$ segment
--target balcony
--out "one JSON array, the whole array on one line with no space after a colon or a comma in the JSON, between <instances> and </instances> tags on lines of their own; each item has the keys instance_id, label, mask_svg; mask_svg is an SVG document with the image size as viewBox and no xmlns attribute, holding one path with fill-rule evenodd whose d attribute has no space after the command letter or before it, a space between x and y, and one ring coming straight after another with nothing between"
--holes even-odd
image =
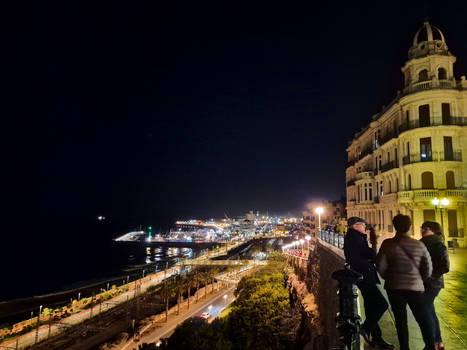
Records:
<instances>
[{"instance_id":1,"label":"balcony","mask_svg":"<svg viewBox=\"0 0 467 350\"><path fill-rule=\"evenodd\" d=\"M398 134L395 132L390 132L385 135L378 140L378 144L381 146L388 142L389 141L393 139L398 137Z\"/></svg>"},{"instance_id":2,"label":"balcony","mask_svg":"<svg viewBox=\"0 0 467 350\"><path fill-rule=\"evenodd\" d=\"M442 190L434 189L420 189L422 190L402 191L397 193L397 196L399 203L429 202L434 198L448 198L452 202L463 201L467 201L467 190L459 189L446 189Z\"/></svg>"},{"instance_id":3,"label":"balcony","mask_svg":"<svg viewBox=\"0 0 467 350\"><path fill-rule=\"evenodd\" d=\"M435 117L430 118L429 123L424 124L420 124L420 120L412 120L407 123L402 124L399 128L399 133L406 131L424 127L439 126L467 126L467 117L455 117L451 116L449 117L443 117L445 118L439 117L435 118Z\"/></svg>"},{"instance_id":4,"label":"balcony","mask_svg":"<svg viewBox=\"0 0 467 350\"><path fill-rule=\"evenodd\" d=\"M364 169L364 170L356 174L356 180L371 179L375 176L374 175L373 171L369 171L368 169Z\"/></svg>"},{"instance_id":5,"label":"balcony","mask_svg":"<svg viewBox=\"0 0 467 350\"><path fill-rule=\"evenodd\" d=\"M395 168L397 168L399 167L398 162L394 161L392 161L387 163L383 165L382 165L380 170L381 172L385 172Z\"/></svg>"},{"instance_id":6,"label":"balcony","mask_svg":"<svg viewBox=\"0 0 467 350\"><path fill-rule=\"evenodd\" d=\"M454 161L462 162L462 152L459 150L451 152L442 152L444 153L439 152L431 154L432 155L426 154L413 154L409 156L404 156L402 161L404 166L405 165L424 162Z\"/></svg>"},{"instance_id":7,"label":"balcony","mask_svg":"<svg viewBox=\"0 0 467 350\"><path fill-rule=\"evenodd\" d=\"M403 92L406 94L421 91L435 89L452 89L456 88L456 81L452 80L441 80L433 79L435 80L431 80L419 82L413 84L405 88Z\"/></svg>"},{"instance_id":8,"label":"balcony","mask_svg":"<svg viewBox=\"0 0 467 350\"><path fill-rule=\"evenodd\" d=\"M380 198L380 203L385 204L391 203L395 203L396 202L398 197L397 194L398 193L387 193L389 194L385 194L381 197Z\"/></svg>"}]
</instances>

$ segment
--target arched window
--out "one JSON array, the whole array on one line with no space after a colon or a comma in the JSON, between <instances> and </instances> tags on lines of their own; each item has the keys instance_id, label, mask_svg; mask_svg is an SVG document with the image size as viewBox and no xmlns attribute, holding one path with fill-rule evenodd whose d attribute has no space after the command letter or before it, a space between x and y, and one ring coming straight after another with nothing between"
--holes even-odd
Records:
<instances>
[{"instance_id":1,"label":"arched window","mask_svg":"<svg viewBox=\"0 0 467 350\"><path fill-rule=\"evenodd\" d=\"M419 72L419 80L420 82L425 81L429 80L428 79L428 70L426 69L424 69Z\"/></svg>"},{"instance_id":2,"label":"arched window","mask_svg":"<svg viewBox=\"0 0 467 350\"><path fill-rule=\"evenodd\" d=\"M431 172L423 172L421 176L422 185L422 189L433 189L434 187L433 177L433 173Z\"/></svg>"},{"instance_id":3,"label":"arched window","mask_svg":"<svg viewBox=\"0 0 467 350\"><path fill-rule=\"evenodd\" d=\"M412 188L411 176L409 173L407 183L407 190L411 190Z\"/></svg>"},{"instance_id":4,"label":"arched window","mask_svg":"<svg viewBox=\"0 0 467 350\"><path fill-rule=\"evenodd\" d=\"M455 189L455 181L454 172L452 171L447 171L446 174L446 188L449 189Z\"/></svg>"},{"instance_id":5,"label":"arched window","mask_svg":"<svg viewBox=\"0 0 467 350\"><path fill-rule=\"evenodd\" d=\"M392 193L392 189L391 186L392 188L391 184L391 180L388 180L388 193Z\"/></svg>"},{"instance_id":6,"label":"arched window","mask_svg":"<svg viewBox=\"0 0 467 350\"><path fill-rule=\"evenodd\" d=\"M439 68L438 71L438 79L441 80L446 80L447 78L447 73L445 69L443 68Z\"/></svg>"}]
</instances>

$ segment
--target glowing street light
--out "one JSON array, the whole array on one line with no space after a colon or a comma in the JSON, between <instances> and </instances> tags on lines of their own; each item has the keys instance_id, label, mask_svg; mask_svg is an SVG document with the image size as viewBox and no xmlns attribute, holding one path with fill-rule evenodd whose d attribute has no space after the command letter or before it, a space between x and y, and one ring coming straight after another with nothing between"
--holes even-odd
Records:
<instances>
[{"instance_id":1,"label":"glowing street light","mask_svg":"<svg viewBox=\"0 0 467 350\"><path fill-rule=\"evenodd\" d=\"M306 241L307 239L307 250L311 249L310 248L310 241L311 237L312 236L309 235L305 236Z\"/></svg>"},{"instance_id":2,"label":"glowing street light","mask_svg":"<svg viewBox=\"0 0 467 350\"><path fill-rule=\"evenodd\" d=\"M321 214L322 214L324 210L322 207L318 207L315 209L315 213L319 214L318 215L318 233L321 229Z\"/></svg>"},{"instance_id":3,"label":"glowing street light","mask_svg":"<svg viewBox=\"0 0 467 350\"><path fill-rule=\"evenodd\" d=\"M299 239L301 240L299 241L301 245L301 247L302 249L301 249L303 253L303 247L304 240L303 239Z\"/></svg>"},{"instance_id":4,"label":"glowing street light","mask_svg":"<svg viewBox=\"0 0 467 350\"><path fill-rule=\"evenodd\" d=\"M441 199L441 201L437 198L435 198L431 201L434 206L435 206L435 210L438 209L440 210L441 220L441 229L444 236L444 226L443 213L443 209L449 205L450 201L446 198ZM441 206L440 204L441 202Z\"/></svg>"}]
</instances>

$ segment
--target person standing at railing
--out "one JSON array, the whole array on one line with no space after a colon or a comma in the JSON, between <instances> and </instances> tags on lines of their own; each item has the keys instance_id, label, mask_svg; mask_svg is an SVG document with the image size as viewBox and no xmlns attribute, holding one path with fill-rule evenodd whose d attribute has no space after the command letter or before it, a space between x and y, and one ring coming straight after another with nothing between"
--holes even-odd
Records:
<instances>
[{"instance_id":1,"label":"person standing at railing","mask_svg":"<svg viewBox=\"0 0 467 350\"><path fill-rule=\"evenodd\" d=\"M440 224L436 222L426 221L421 225L421 232L422 238L419 240L424 243L431 257L433 266L433 271L431 277L424 283L425 287L425 300L430 314L432 318L432 322L435 344L437 348L441 350L445 348L442 341L439 323L434 304L434 300L438 295L441 289L444 288L444 283L443 274L449 272L450 266L449 256L446 248L441 230Z\"/></svg>"},{"instance_id":2,"label":"person standing at railing","mask_svg":"<svg viewBox=\"0 0 467 350\"><path fill-rule=\"evenodd\" d=\"M376 271L375 262L376 254L374 250L369 247L366 232L366 221L358 217L352 217L348 219L348 230L344 240L344 253L346 261L350 266L350 268L363 275L363 279L357 282L357 286L362 294L366 318L360 330L361 334L365 340L371 347L379 349L394 349L393 345L386 342L382 337L382 332L378 324L379 321L388 308L388 303L377 286L380 282Z\"/></svg>"}]
</instances>

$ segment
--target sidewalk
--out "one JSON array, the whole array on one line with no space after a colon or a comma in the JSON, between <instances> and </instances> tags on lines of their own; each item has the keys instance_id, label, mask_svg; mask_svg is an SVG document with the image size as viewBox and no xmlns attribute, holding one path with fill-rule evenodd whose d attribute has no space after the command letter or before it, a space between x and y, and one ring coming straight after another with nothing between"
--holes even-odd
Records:
<instances>
[{"instance_id":1,"label":"sidewalk","mask_svg":"<svg viewBox=\"0 0 467 350\"><path fill-rule=\"evenodd\" d=\"M444 275L445 283L445 288L441 291L439 296L436 300L435 305L440 324L441 332L444 344L450 350L463 350L467 349L467 249L461 249L457 248L454 252L449 252L451 263L451 268L450 272ZM389 310L383 316L380 322L384 339L398 348L398 341L393 312ZM408 307L408 319L410 342L410 348L415 350L424 348L424 343L418 325L415 320L411 311ZM321 241L319 243L325 246L344 259L343 251L325 242ZM363 321L365 318L363 307L363 300L359 292L359 313ZM371 349L361 338L361 349ZM387 300L387 295L383 287L384 281L380 288Z\"/></svg>"}]
</instances>

